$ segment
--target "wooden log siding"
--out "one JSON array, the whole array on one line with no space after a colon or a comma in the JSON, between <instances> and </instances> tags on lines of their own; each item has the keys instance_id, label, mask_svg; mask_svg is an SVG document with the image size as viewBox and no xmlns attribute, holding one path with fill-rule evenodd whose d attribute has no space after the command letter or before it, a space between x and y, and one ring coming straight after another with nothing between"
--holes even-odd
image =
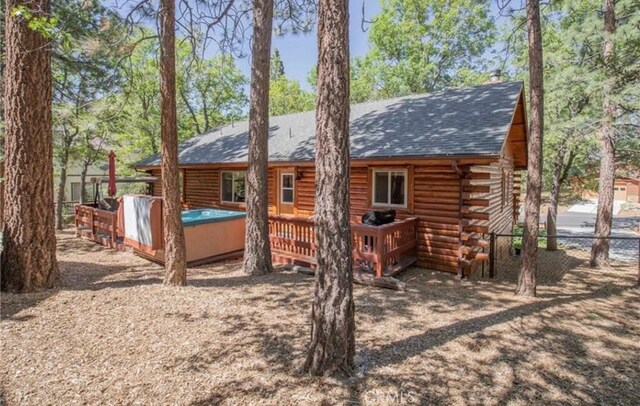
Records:
<instances>
[{"instance_id":1,"label":"wooden log siding","mask_svg":"<svg viewBox=\"0 0 640 406\"><path fill-rule=\"evenodd\" d=\"M479 239L491 230L501 232L508 230L512 224L514 212L512 190L509 191L509 206L501 207L501 181L503 168L509 175L508 188L513 186L513 158L507 150L503 158L492 161L486 159L478 160L479 165L473 165L471 160L459 160L459 168L466 174L462 180L450 162L445 161L418 163L411 165L388 164L384 163L366 166L359 164L352 166L350 176L351 198L351 220L358 223L364 213L376 208L371 206L371 169L378 168L407 170L409 177L408 208L396 208L398 220L417 216L418 264L423 267L450 272L458 272L460 233L470 233L472 240ZM185 191L185 204L192 208L209 207L243 209L244 205L229 205L220 202L220 170L243 170L237 164L227 169L218 164L199 168L186 168ZM308 164L286 165L296 169L295 216L308 218L313 214L315 191L315 169ZM269 214L277 215L276 166L271 166L269 172ZM153 195L161 195L158 180L153 188ZM461 184L463 188L462 207L460 203L460 188ZM151 170L154 176L160 176L159 170ZM460 211L464 214L460 220Z\"/></svg>"},{"instance_id":2,"label":"wooden log siding","mask_svg":"<svg viewBox=\"0 0 640 406\"><path fill-rule=\"evenodd\" d=\"M186 169L183 182L183 187L185 191L185 202L189 208L202 208L211 207L219 198L219 182L214 181L221 175L219 169L203 169L199 170L191 169Z\"/></svg>"}]
</instances>

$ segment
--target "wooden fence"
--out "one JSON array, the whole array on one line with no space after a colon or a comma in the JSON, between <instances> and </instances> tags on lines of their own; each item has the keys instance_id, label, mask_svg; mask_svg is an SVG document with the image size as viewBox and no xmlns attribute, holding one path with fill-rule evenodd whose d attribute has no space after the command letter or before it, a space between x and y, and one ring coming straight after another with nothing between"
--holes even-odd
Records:
<instances>
[{"instance_id":1,"label":"wooden fence","mask_svg":"<svg viewBox=\"0 0 640 406\"><path fill-rule=\"evenodd\" d=\"M117 249L117 212L104 210L98 208L92 205L84 205L78 204L74 206L76 235L84 237L111 248Z\"/></svg>"},{"instance_id":2,"label":"wooden fence","mask_svg":"<svg viewBox=\"0 0 640 406\"><path fill-rule=\"evenodd\" d=\"M417 261L417 242L416 231L418 219L414 217L381 226L371 226L358 223L351 224L353 254L356 266L373 271L377 277L392 275L405 269ZM314 222L306 218L279 216L269 216L269 236L274 262L294 264L310 267L316 267L316 242Z\"/></svg>"}]
</instances>

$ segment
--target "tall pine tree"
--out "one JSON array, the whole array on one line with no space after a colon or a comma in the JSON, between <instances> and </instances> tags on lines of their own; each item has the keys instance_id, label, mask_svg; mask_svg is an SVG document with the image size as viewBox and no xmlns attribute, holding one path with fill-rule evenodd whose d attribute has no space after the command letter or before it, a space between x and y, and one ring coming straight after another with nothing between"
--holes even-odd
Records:
<instances>
[{"instance_id":1,"label":"tall pine tree","mask_svg":"<svg viewBox=\"0 0 640 406\"><path fill-rule=\"evenodd\" d=\"M53 199L53 171L51 59L50 41L47 37L49 21L49 0L7 0L5 13L6 23L5 54L6 58L5 79L5 178L2 271L2 291L26 292L53 287L58 276Z\"/></svg>"},{"instance_id":2,"label":"tall pine tree","mask_svg":"<svg viewBox=\"0 0 640 406\"><path fill-rule=\"evenodd\" d=\"M253 275L267 274L273 270L268 232L268 156L270 57L273 17L273 0L254 0L253 12L254 16L254 29L251 75L251 87L249 121L248 162L246 190L247 208L244 262L244 272Z\"/></svg>"},{"instance_id":3,"label":"tall pine tree","mask_svg":"<svg viewBox=\"0 0 640 406\"><path fill-rule=\"evenodd\" d=\"M318 23L318 64L316 126L316 176L315 215L317 246L317 269L315 283L315 295L313 305L311 339L305 365L305 370L314 375L350 374L354 368L355 338L355 326L353 292L353 267L350 224L349 183L350 152L349 147L349 75L348 0L320 0Z\"/></svg>"},{"instance_id":4,"label":"tall pine tree","mask_svg":"<svg viewBox=\"0 0 640 406\"><path fill-rule=\"evenodd\" d=\"M609 238L611 234L613 214L615 172L615 139L614 124L616 112L616 107L612 99L615 88L616 80L613 70L615 54L615 47L614 36L616 31L615 0L604 0L604 29L603 62L606 75L603 84L603 119L599 135L602 153L600 165L597 214L590 263L591 267L599 267L606 266L609 261Z\"/></svg>"},{"instance_id":5,"label":"tall pine tree","mask_svg":"<svg viewBox=\"0 0 640 406\"><path fill-rule=\"evenodd\" d=\"M539 218L542 182L542 152L544 123L543 118L544 107L542 38L539 0L527 0L527 18L529 69L529 98L530 116L528 148L527 187L525 202L525 220L522 247L522 262L516 290L516 294L527 296L536 296L536 278L538 259L538 246Z\"/></svg>"},{"instance_id":6,"label":"tall pine tree","mask_svg":"<svg viewBox=\"0 0 640 406\"><path fill-rule=\"evenodd\" d=\"M161 0L160 19L160 85L162 156L161 171L163 198L163 214L164 236L165 271L164 283L168 285L186 285L187 274L186 265L186 253L184 233L181 217L181 210L179 176L176 94L175 47L175 0Z\"/></svg>"}]
</instances>

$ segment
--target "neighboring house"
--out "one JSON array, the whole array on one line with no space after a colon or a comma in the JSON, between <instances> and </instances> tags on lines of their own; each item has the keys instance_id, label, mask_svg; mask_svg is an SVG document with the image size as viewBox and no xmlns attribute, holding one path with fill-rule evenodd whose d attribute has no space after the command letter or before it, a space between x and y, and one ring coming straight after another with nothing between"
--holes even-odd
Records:
<instances>
[{"instance_id":1,"label":"neighboring house","mask_svg":"<svg viewBox=\"0 0 640 406\"><path fill-rule=\"evenodd\" d=\"M519 207L519 179L513 172L527 168L527 134L523 83L508 82L352 105L350 117L351 165L350 175L352 220L357 222L369 210L395 209L399 218L418 217L418 264L428 268L452 272L459 271L462 262L487 257L477 253L488 245L484 235L491 232L511 232ZM240 122L193 138L179 145L179 161L183 179L182 199L190 208L213 207L245 210L245 172L247 165L248 122ZM269 151L269 212L273 214L308 217L314 213L315 179L314 151L315 131L315 112L304 112L270 118ZM138 163L136 167L160 178L160 158L156 155ZM154 195L162 195L159 180L153 187Z\"/></svg>"},{"instance_id":2,"label":"neighboring house","mask_svg":"<svg viewBox=\"0 0 640 406\"><path fill-rule=\"evenodd\" d=\"M618 200L633 203L640 203L640 178L619 178L615 180L614 187L614 200Z\"/></svg>"},{"instance_id":3,"label":"neighboring house","mask_svg":"<svg viewBox=\"0 0 640 406\"><path fill-rule=\"evenodd\" d=\"M615 179L614 188L614 200L631 203L640 203L640 178L633 178L619 177ZM584 199L597 199L598 195L597 191L583 190L580 196ZM575 178L571 183L574 190L582 189L581 183L579 179Z\"/></svg>"},{"instance_id":4,"label":"neighboring house","mask_svg":"<svg viewBox=\"0 0 640 406\"><path fill-rule=\"evenodd\" d=\"M78 164L70 163L67 172L65 187L65 201L76 203L80 202L81 180L81 176L83 165L79 163ZM93 201L93 188L91 182L91 177L102 177L108 175L108 165L106 161L97 163L88 167L86 178L86 193L84 201L86 202ZM55 184L57 188L60 179L56 179Z\"/></svg>"}]
</instances>

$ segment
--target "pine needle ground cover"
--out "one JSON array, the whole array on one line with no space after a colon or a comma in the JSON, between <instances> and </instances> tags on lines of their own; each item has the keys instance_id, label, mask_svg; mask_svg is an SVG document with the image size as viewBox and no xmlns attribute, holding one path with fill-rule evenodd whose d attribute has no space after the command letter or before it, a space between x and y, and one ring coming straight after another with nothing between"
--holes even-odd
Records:
<instances>
[{"instance_id":1,"label":"pine needle ground cover","mask_svg":"<svg viewBox=\"0 0 640 406\"><path fill-rule=\"evenodd\" d=\"M456 281L452 276L415 268L399 276L408 285L405 293L355 285L358 368L353 377L341 380L314 378L299 374L309 337L310 307L313 291L313 278L285 270L261 277L246 277L240 270L240 260L189 269L187 288L162 287L162 267L130 254L119 253L76 238L69 231L58 235L58 255L62 280L59 288L51 292L25 295L2 294L0 386L2 395L0 404L17 405L76 404L166 404L187 405L224 404L510 404L551 403L640 405L640 289L633 288L637 267L618 266L599 272L580 265L565 274L559 282L539 286L539 299L516 298L512 281Z\"/></svg>"}]
</instances>

